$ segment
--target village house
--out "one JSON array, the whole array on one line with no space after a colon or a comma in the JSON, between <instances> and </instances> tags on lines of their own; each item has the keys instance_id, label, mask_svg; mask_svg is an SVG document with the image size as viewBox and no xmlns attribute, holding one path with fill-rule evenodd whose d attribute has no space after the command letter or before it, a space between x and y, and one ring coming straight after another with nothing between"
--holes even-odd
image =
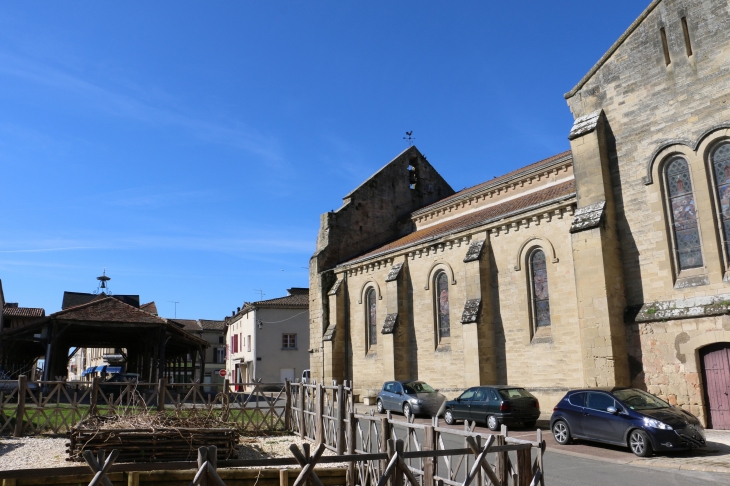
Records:
<instances>
[{"instance_id":1,"label":"village house","mask_svg":"<svg viewBox=\"0 0 730 486\"><path fill-rule=\"evenodd\" d=\"M227 366L227 375L232 383L251 383L259 381L265 383L279 383L300 378L303 371L309 368L309 359L308 346L310 341L309 332L309 288L289 288L287 296L247 303L226 318L228 351Z\"/></svg>"},{"instance_id":2,"label":"village house","mask_svg":"<svg viewBox=\"0 0 730 486\"><path fill-rule=\"evenodd\" d=\"M725 0L655 0L565 97L575 121L565 132L571 149L456 193L415 147L408 148L345 197L341 208L322 215L316 250L310 262L310 345L312 376L322 381L350 379L362 400L373 398L386 379L421 379L451 395L478 384L522 384L539 397L542 408L549 411L570 387L632 385L649 391L698 415L709 427L730 429L730 88L730 4ZM488 154L463 164L493 163Z\"/></svg>"}]
</instances>

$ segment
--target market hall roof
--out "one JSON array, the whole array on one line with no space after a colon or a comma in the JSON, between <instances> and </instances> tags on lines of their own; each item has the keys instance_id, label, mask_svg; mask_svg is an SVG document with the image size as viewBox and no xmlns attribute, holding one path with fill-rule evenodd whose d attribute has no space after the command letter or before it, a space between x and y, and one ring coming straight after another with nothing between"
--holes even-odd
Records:
<instances>
[{"instance_id":1,"label":"market hall roof","mask_svg":"<svg viewBox=\"0 0 730 486\"><path fill-rule=\"evenodd\" d=\"M62 306L62 310L74 307L107 297L111 297L130 305L139 308L140 306L140 300L139 295L109 295L102 292L98 294L90 293L73 292L65 291L63 297Z\"/></svg>"},{"instance_id":2,"label":"market hall roof","mask_svg":"<svg viewBox=\"0 0 730 486\"><path fill-rule=\"evenodd\" d=\"M500 203L427 227L404 236L339 265L343 266L355 263L414 245L434 240L450 234L488 223L510 216L531 210L548 204L575 196L575 180L569 180L543 189L525 194L517 198Z\"/></svg>"}]
</instances>

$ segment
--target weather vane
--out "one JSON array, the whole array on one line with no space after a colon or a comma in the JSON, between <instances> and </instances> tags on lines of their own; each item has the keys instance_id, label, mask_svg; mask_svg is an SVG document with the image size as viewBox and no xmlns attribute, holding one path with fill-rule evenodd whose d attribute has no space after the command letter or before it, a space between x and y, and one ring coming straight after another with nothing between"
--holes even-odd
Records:
<instances>
[{"instance_id":1,"label":"weather vane","mask_svg":"<svg viewBox=\"0 0 730 486\"><path fill-rule=\"evenodd\" d=\"M407 131L406 133L406 137L403 137L403 139L407 141L409 145L409 146L413 146L413 142L415 139L415 137L412 137L413 131Z\"/></svg>"}]
</instances>

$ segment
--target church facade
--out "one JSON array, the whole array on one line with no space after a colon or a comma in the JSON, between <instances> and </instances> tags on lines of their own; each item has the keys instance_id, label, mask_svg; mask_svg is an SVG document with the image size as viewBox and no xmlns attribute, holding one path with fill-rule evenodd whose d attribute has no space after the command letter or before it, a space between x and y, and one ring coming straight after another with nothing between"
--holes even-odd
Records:
<instances>
[{"instance_id":1,"label":"church facade","mask_svg":"<svg viewBox=\"0 0 730 486\"><path fill-rule=\"evenodd\" d=\"M696 413L709 427L730 428L730 112L730 4L725 0L655 0L565 97L576 122L567 133L570 150L456 193L414 146L403 152L344 198L343 207L321 216L316 252L310 261L310 367L314 379L351 379L360 398L374 397L386 379L422 379L449 395L478 384L524 385L538 397L546 411L571 387L637 386Z\"/></svg>"}]
</instances>

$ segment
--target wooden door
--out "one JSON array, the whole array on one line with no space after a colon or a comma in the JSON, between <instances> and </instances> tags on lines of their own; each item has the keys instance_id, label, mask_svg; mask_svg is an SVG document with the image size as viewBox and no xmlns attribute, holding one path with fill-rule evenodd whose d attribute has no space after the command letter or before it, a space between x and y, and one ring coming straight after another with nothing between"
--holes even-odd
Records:
<instances>
[{"instance_id":1,"label":"wooden door","mask_svg":"<svg viewBox=\"0 0 730 486\"><path fill-rule=\"evenodd\" d=\"M702 351L705 392L707 403L709 422L708 426L714 429L730 430L730 343L724 343L709 347Z\"/></svg>"}]
</instances>

